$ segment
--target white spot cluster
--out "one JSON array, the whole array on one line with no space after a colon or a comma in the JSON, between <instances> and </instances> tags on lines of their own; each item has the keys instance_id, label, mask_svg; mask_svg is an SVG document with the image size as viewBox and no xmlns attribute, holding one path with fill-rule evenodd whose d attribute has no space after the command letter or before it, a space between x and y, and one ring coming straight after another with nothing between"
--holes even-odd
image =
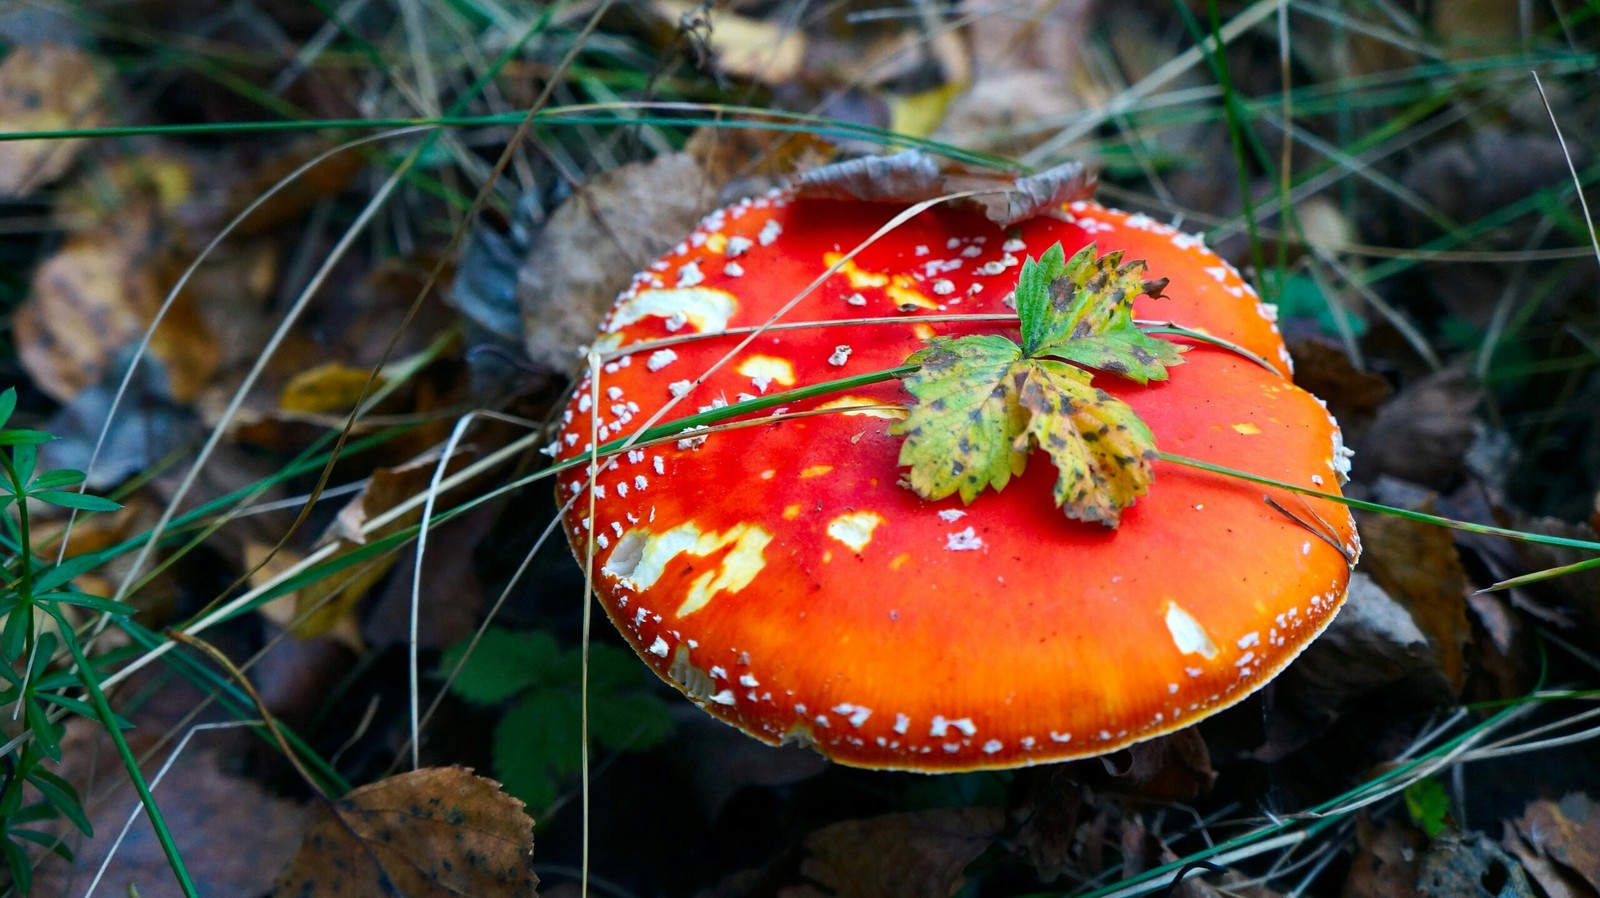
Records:
<instances>
[{"instance_id":1,"label":"white spot cluster","mask_svg":"<svg viewBox=\"0 0 1600 898\"><path fill-rule=\"evenodd\" d=\"M969 526L963 530L947 534L946 550L951 551L975 551L982 550L986 544L976 533L975 528Z\"/></svg>"}]
</instances>

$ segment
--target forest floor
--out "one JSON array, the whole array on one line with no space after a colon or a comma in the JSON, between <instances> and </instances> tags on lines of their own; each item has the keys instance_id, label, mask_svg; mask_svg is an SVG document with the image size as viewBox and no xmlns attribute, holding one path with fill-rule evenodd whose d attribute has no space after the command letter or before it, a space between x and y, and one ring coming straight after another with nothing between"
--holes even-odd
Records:
<instances>
[{"instance_id":1,"label":"forest floor","mask_svg":"<svg viewBox=\"0 0 1600 898\"><path fill-rule=\"evenodd\" d=\"M16 392L0 443L11 493L40 466L81 471L115 511L34 484L2 523L5 690L4 879L32 894L377 894L524 894L641 896L1345 895L1600 896L1600 571L1600 259L1583 193L1600 175L1600 7L1577 1L964 0L948 5L637 2L128 3L34 6L0 13L0 385ZM1080 159L1099 170L1099 200L1202 235L1276 310L1300 385L1327 402L1355 456L1346 494L1382 507L1356 513L1364 544L1345 613L1278 681L1197 726L1099 758L1020 769L933 776L846 768L801 747L769 748L714 720L655 677L598 615L585 654L585 573L562 537L544 455L601 316L632 278L716 208L826 163L909 148L1005 178ZM587 658L588 763L578 709Z\"/></svg>"}]
</instances>

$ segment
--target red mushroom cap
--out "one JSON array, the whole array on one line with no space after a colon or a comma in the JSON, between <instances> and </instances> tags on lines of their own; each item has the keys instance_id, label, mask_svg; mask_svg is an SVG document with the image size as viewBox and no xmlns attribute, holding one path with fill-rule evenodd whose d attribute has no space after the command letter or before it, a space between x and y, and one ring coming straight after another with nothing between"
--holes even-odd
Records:
<instances>
[{"instance_id":1,"label":"red mushroom cap","mask_svg":"<svg viewBox=\"0 0 1600 898\"><path fill-rule=\"evenodd\" d=\"M608 615L649 665L712 714L766 742L803 741L842 764L955 772L1097 755L1189 725L1244 698L1272 678L1327 626L1343 600L1358 541L1345 506L1158 460L1153 484L1113 529L1066 519L1051 499L1055 470L1039 453L1005 490L928 502L901 484L900 439L889 432L911 397L893 380L788 405L786 412L834 411L701 434L618 454L599 466L591 522L582 464L560 476L560 499L575 498L564 521L580 561L592 533L595 585ZM1086 202L1003 229L972 212L935 206L845 259L902 207L774 194L713 213L690 238L637 277L606 319L596 348L611 354L595 382L580 383L557 444L559 458L583 456L597 427L601 443L635 433L672 399L666 422L744 398L899 366L931 336L1016 332L1015 324L918 321L939 314L1005 312L1023 260L1060 241L1068 254L1090 243L1148 261L1150 277L1171 279L1164 298L1135 300L1136 317L1170 321L1229 340L1277 365L1276 372L1226 349L1195 341L1167 379L1142 385L1100 374L1093 383L1130 404L1150 427L1159 449L1312 489L1336 491L1347 463L1336 424L1316 399L1293 385L1273 316L1232 268L1193 238L1155 221ZM785 322L897 316L899 322L766 331L713 370L747 336L723 330L761 325L802 293ZM649 342L693 334L708 336L662 348ZM838 269L808 294L805 288L835 265Z\"/></svg>"}]
</instances>

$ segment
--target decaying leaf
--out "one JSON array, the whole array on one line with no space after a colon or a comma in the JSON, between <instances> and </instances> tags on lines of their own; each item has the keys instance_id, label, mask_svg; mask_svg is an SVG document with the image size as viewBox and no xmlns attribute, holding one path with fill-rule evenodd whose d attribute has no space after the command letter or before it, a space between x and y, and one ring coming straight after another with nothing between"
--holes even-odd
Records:
<instances>
[{"instance_id":1,"label":"decaying leaf","mask_svg":"<svg viewBox=\"0 0 1600 898\"><path fill-rule=\"evenodd\" d=\"M869 200L910 204L958 192L981 191L980 195L952 202L954 206L974 208L1002 228L1022 220L1040 215L1065 203L1091 197L1098 178L1082 163L1070 162L1031 175L1023 176L967 169L913 150L886 156L867 156L808 171L793 181L797 194L804 197Z\"/></svg>"},{"instance_id":2,"label":"decaying leaf","mask_svg":"<svg viewBox=\"0 0 1600 898\"><path fill-rule=\"evenodd\" d=\"M1471 590L1449 530L1385 514L1361 514L1358 519L1364 539L1363 569L1389 596L1402 604L1420 629L1430 638L1440 671L1458 693L1465 680L1464 650L1471 631L1466 615L1466 596ZM1425 513L1436 513L1431 498L1413 509Z\"/></svg>"},{"instance_id":3,"label":"decaying leaf","mask_svg":"<svg viewBox=\"0 0 1600 898\"><path fill-rule=\"evenodd\" d=\"M801 874L827 891L820 893L857 898L945 898L956 893L964 879L964 869L985 850L1002 829L1005 816L1002 810L987 808L943 808L924 811L891 814L869 819L845 821L820 829L806 838L804 845L808 855L801 863ZM800 894L819 894L815 890Z\"/></svg>"},{"instance_id":4,"label":"decaying leaf","mask_svg":"<svg viewBox=\"0 0 1600 898\"><path fill-rule=\"evenodd\" d=\"M563 372L576 361L575 349L590 339L604 313L636 272L691 230L700 216L715 206L717 192L694 159L687 153L678 153L620 167L592 178L552 213L519 272L518 294L529 361L539 368Z\"/></svg>"},{"instance_id":5,"label":"decaying leaf","mask_svg":"<svg viewBox=\"0 0 1600 898\"><path fill-rule=\"evenodd\" d=\"M1359 442L1355 443L1354 476L1367 482L1385 474L1435 489L1446 489L1460 474L1462 457L1475 438L1475 419L1472 412L1484 395L1482 388L1461 370L1447 369L1407 386L1396 397L1383 406Z\"/></svg>"},{"instance_id":6,"label":"decaying leaf","mask_svg":"<svg viewBox=\"0 0 1600 898\"><path fill-rule=\"evenodd\" d=\"M1355 837L1358 850L1353 853L1350 870L1343 888L1344 898L1418 898L1419 893L1416 886L1418 861L1427 843L1427 838L1421 831L1404 822L1389 820L1377 825L1365 812L1356 816Z\"/></svg>"},{"instance_id":7,"label":"decaying leaf","mask_svg":"<svg viewBox=\"0 0 1600 898\"><path fill-rule=\"evenodd\" d=\"M1050 882L1074 866L1075 855L1081 850L1078 823L1084 812L1087 787L1070 765L1052 764L1017 771L1013 803L1009 816L1017 828L1012 840L1044 883Z\"/></svg>"},{"instance_id":8,"label":"decaying leaf","mask_svg":"<svg viewBox=\"0 0 1600 898\"><path fill-rule=\"evenodd\" d=\"M1458 898L1465 895L1481 895L1490 898L1534 898L1535 892L1520 864L1486 836L1480 833L1457 835L1447 833L1432 841L1420 860L1416 882L1418 893L1426 898Z\"/></svg>"},{"instance_id":9,"label":"decaying leaf","mask_svg":"<svg viewBox=\"0 0 1600 898\"><path fill-rule=\"evenodd\" d=\"M54 398L67 403L83 389L100 381L113 367L120 352L141 339L165 295L164 285L147 261L145 247L128 245L121 232L106 229L73 237L35 272L30 298L15 316L19 354L38 387ZM195 397L220 363L215 343L207 338L205 323L182 296L152 337L151 352L165 365L169 395L181 401Z\"/></svg>"},{"instance_id":10,"label":"decaying leaf","mask_svg":"<svg viewBox=\"0 0 1600 898\"><path fill-rule=\"evenodd\" d=\"M18 353L41 390L66 404L85 389L121 375L121 367L151 323L186 263L180 262L184 209L195 203L193 173L180 157L153 154L121 160L86 174L64 188L65 200L56 217L66 229L79 228L35 270L28 299L16 312ZM227 348L220 342L205 308L213 295L232 312L245 296L259 297L270 284L270 262L266 284L234 276L208 282L216 294L204 293L196 280L174 299L152 336L144 364L155 369L149 379L153 392L180 403L192 402L210 384L221 367ZM216 275L224 268L214 261L205 268Z\"/></svg>"},{"instance_id":11,"label":"decaying leaf","mask_svg":"<svg viewBox=\"0 0 1600 898\"><path fill-rule=\"evenodd\" d=\"M360 788L332 804L308 830L297 857L279 877L272 893L280 898L392 894L422 898L470 895L534 895L538 880L532 865L532 819L525 814L521 803L500 791L497 782L473 775L466 767L428 768L400 775Z\"/></svg>"},{"instance_id":12,"label":"decaying leaf","mask_svg":"<svg viewBox=\"0 0 1600 898\"><path fill-rule=\"evenodd\" d=\"M907 360L920 368L904 377L905 387L918 401L891 431L905 438L899 459L914 490L929 500L957 494L969 504L986 488L1000 489L1025 469L1028 454L1036 447L1048 453L1058 470L1054 501L1069 518L1117 526L1122 510L1144 494L1153 478L1154 438L1128 404L1091 385L1092 369L1110 372L1139 383L1165 379L1168 366L1182 361L1178 345L1142 333L1132 322L1131 305L1136 295L1159 296L1164 282L1145 282L1143 262L1122 264L1120 251L1097 257L1092 243L1068 260L1058 243L1036 261L1029 259L1021 270L1016 296L1023 345L996 334L934 339Z\"/></svg>"},{"instance_id":13,"label":"decaying leaf","mask_svg":"<svg viewBox=\"0 0 1600 898\"><path fill-rule=\"evenodd\" d=\"M107 85L93 59L82 50L54 44L13 46L0 64L0 131L12 133L96 128L106 126ZM0 141L0 196L25 196L63 175L87 144L87 138Z\"/></svg>"},{"instance_id":14,"label":"decaying leaf","mask_svg":"<svg viewBox=\"0 0 1600 898\"><path fill-rule=\"evenodd\" d=\"M1240 872L1224 868L1217 870L1199 868L1190 870L1180 881L1174 876L1164 893L1171 898L1279 898L1279 894ZM1180 860L1158 831L1148 828L1139 814L1125 814L1121 820L1122 832L1123 876L1130 876Z\"/></svg>"},{"instance_id":15,"label":"decaying leaf","mask_svg":"<svg viewBox=\"0 0 1600 898\"><path fill-rule=\"evenodd\" d=\"M1515 834L1508 827L1506 847L1522 858L1532 874L1550 895L1577 894L1600 892L1600 804L1582 793L1571 793L1557 801L1541 800L1531 802L1515 823ZM1582 883L1572 883L1573 877Z\"/></svg>"},{"instance_id":16,"label":"decaying leaf","mask_svg":"<svg viewBox=\"0 0 1600 898\"><path fill-rule=\"evenodd\" d=\"M956 7L963 20L970 22L967 28L972 57L970 86L952 101L939 136L958 145L1016 158L1056 131L1052 128L1029 127L1037 123L1064 121L1099 100L1085 64L1085 33L1101 23L1093 19L1096 9L1094 3L1030 0L1009 3L1004 15L994 15L984 0L965 0Z\"/></svg>"},{"instance_id":17,"label":"decaying leaf","mask_svg":"<svg viewBox=\"0 0 1600 898\"><path fill-rule=\"evenodd\" d=\"M289 593L267 602L258 609L262 616L281 628L296 630L297 635L303 639L322 634L357 651L365 648L359 632L359 624L352 614L337 615L325 624L321 618L310 618L296 629L300 601L299 593ZM244 545L244 563L251 572L249 582L252 587L264 586L302 560L303 556L292 548L282 547L273 552L271 546L248 540ZM316 625L314 630L308 625L314 621Z\"/></svg>"},{"instance_id":18,"label":"decaying leaf","mask_svg":"<svg viewBox=\"0 0 1600 898\"><path fill-rule=\"evenodd\" d=\"M170 769L153 793L201 895L254 895L264 893L275 873L291 858L308 815L305 805L272 794L262 783L225 772L230 760L221 751L196 749L197 741ZM96 837L79 845L71 866L53 861L41 866L33 888L33 895L80 895L109 852L130 811L140 803L137 793L122 771L101 769L102 785L116 782L116 789L89 805ZM167 895L176 892L172 871L147 817L141 814L115 851L96 895ZM83 763L97 755L84 745ZM105 744L98 756L103 760L111 748Z\"/></svg>"},{"instance_id":19,"label":"decaying leaf","mask_svg":"<svg viewBox=\"0 0 1600 898\"><path fill-rule=\"evenodd\" d=\"M1218 777L1211 764L1210 752L1198 729L1190 727L1150 740L1132 745L1127 750L1132 762L1112 783L1113 788L1133 791L1141 797L1160 802L1189 802L1209 792Z\"/></svg>"}]
</instances>

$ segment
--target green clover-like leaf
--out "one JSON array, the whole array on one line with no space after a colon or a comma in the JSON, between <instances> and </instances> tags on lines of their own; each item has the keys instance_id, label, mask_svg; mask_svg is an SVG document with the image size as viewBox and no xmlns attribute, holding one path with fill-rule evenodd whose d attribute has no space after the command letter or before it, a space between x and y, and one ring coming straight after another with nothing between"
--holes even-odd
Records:
<instances>
[{"instance_id":1,"label":"green clover-like leaf","mask_svg":"<svg viewBox=\"0 0 1600 898\"><path fill-rule=\"evenodd\" d=\"M931 500L958 494L969 503L986 488L1000 489L1025 469L1028 455L1037 447L1047 451L1058 470L1054 499L1068 517L1116 527L1123 510L1146 492L1153 477L1154 439L1130 405L1091 385L1094 371L1105 371L1142 384L1168 377L1168 367L1181 362L1183 347L1140 331L1132 317L1132 303L1139 294L1159 297L1167 281L1146 281L1144 262L1123 263L1120 251L1096 257L1093 244L1068 258L1058 243L1036 260L1029 259L1020 271L1016 299L1022 344L997 335L934 339L907 360L918 368L904 377L904 386L918 401L891 432L906 437L898 457L912 489Z\"/></svg>"}]
</instances>

